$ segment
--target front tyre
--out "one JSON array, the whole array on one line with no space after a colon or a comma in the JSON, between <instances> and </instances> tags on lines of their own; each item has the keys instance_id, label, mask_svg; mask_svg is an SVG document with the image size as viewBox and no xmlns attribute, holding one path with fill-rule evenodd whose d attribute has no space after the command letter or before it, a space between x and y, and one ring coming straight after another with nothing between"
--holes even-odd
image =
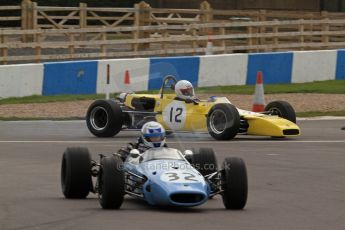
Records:
<instances>
[{"instance_id":1,"label":"front tyre","mask_svg":"<svg viewBox=\"0 0 345 230\"><path fill-rule=\"evenodd\" d=\"M87 112L86 118L87 126L90 132L94 135L98 137L112 137L118 133L122 129L123 121L123 116L122 111L119 105L115 102L111 100L97 100L90 105Z\"/></svg>"},{"instance_id":2,"label":"front tyre","mask_svg":"<svg viewBox=\"0 0 345 230\"><path fill-rule=\"evenodd\" d=\"M225 159L223 163L221 179L222 179L222 191L223 189L222 197L224 205L226 209L230 209L239 210L244 208L247 200L248 186L246 167L244 161L240 158L235 157L231 157Z\"/></svg>"},{"instance_id":3,"label":"front tyre","mask_svg":"<svg viewBox=\"0 0 345 230\"><path fill-rule=\"evenodd\" d=\"M122 204L125 193L125 184L123 168L123 163L121 159L115 155L110 157L103 157L101 160L101 170L100 174L98 178L98 192L99 200L100 204L103 209L119 209Z\"/></svg>"},{"instance_id":4,"label":"front tyre","mask_svg":"<svg viewBox=\"0 0 345 230\"><path fill-rule=\"evenodd\" d=\"M232 139L236 136L239 131L240 125L240 116L238 111L236 107L231 104L215 104L211 109L207 117L207 125L209 134L213 137L218 140L228 140Z\"/></svg>"},{"instance_id":5,"label":"front tyre","mask_svg":"<svg viewBox=\"0 0 345 230\"><path fill-rule=\"evenodd\" d=\"M295 111L291 105L288 102L284 101L272 101L274 102L270 102L265 108L265 112L270 112L270 115L276 115L283 118L288 120L294 123L296 123L296 115Z\"/></svg>"},{"instance_id":6,"label":"front tyre","mask_svg":"<svg viewBox=\"0 0 345 230\"><path fill-rule=\"evenodd\" d=\"M189 157L191 162L192 166L196 169L204 176L211 174L218 171L218 167L216 157L212 148L201 148L198 150L193 150L193 154Z\"/></svg>"},{"instance_id":7,"label":"front tyre","mask_svg":"<svg viewBox=\"0 0 345 230\"><path fill-rule=\"evenodd\" d=\"M90 191L92 187L91 172L91 157L89 152L87 148L83 148L79 147L79 148L73 147L75 148L67 148L64 153L62 158L61 173L61 183L63 195L67 198L72 198L81 199L86 198Z\"/></svg>"}]
</instances>

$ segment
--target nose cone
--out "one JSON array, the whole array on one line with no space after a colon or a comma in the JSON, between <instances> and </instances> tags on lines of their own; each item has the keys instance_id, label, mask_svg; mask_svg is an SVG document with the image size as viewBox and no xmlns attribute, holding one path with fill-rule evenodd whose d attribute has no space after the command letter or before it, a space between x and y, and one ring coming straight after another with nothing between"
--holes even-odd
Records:
<instances>
[{"instance_id":1,"label":"nose cone","mask_svg":"<svg viewBox=\"0 0 345 230\"><path fill-rule=\"evenodd\" d=\"M209 192L209 187L204 178L204 177L187 163L183 162L166 168L165 170L152 170L145 175L150 175L144 186L144 194L147 202L153 205L161 205L182 206L187 207L200 205L208 200Z\"/></svg>"},{"instance_id":2,"label":"nose cone","mask_svg":"<svg viewBox=\"0 0 345 230\"><path fill-rule=\"evenodd\" d=\"M295 136L301 135L300 134L300 130L298 126L294 123L288 120L281 118L277 116L272 116L264 115L258 116L256 115L251 117L247 117L249 125L249 127L247 133L251 135L276 136L274 137Z\"/></svg>"}]
</instances>

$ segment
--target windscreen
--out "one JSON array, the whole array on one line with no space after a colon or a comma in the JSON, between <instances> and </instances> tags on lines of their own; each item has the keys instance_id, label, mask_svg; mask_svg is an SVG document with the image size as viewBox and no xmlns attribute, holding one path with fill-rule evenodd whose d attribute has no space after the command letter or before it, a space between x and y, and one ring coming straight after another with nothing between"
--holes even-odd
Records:
<instances>
[{"instance_id":1,"label":"windscreen","mask_svg":"<svg viewBox=\"0 0 345 230\"><path fill-rule=\"evenodd\" d=\"M143 153L142 157L143 157L142 163L143 162L154 160L168 159L171 160L184 160L184 158L182 156L181 152L178 151L178 150L170 148L152 148Z\"/></svg>"},{"instance_id":2,"label":"windscreen","mask_svg":"<svg viewBox=\"0 0 345 230\"><path fill-rule=\"evenodd\" d=\"M172 76L166 76L165 79L163 87L164 87L164 95L171 94L175 94L175 90L174 89L176 82L175 78Z\"/></svg>"}]
</instances>

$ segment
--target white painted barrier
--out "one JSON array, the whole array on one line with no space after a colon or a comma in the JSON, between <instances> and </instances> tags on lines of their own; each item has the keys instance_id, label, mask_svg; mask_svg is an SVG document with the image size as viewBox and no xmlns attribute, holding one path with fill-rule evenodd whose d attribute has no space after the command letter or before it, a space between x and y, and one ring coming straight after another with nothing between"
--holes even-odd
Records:
<instances>
[{"instance_id":1,"label":"white painted barrier","mask_svg":"<svg viewBox=\"0 0 345 230\"><path fill-rule=\"evenodd\" d=\"M34 95L42 95L43 77L43 64L25 64L21 65L8 65L0 66L0 98L16 97L20 97Z\"/></svg>"},{"instance_id":2,"label":"white painted barrier","mask_svg":"<svg viewBox=\"0 0 345 230\"><path fill-rule=\"evenodd\" d=\"M335 79L336 66L337 56L337 50L332 50L328 51L304 51L294 52L293 61L292 79L291 80L292 83L299 83L316 81L333 80Z\"/></svg>"},{"instance_id":3,"label":"white painted barrier","mask_svg":"<svg viewBox=\"0 0 345 230\"><path fill-rule=\"evenodd\" d=\"M199 77L198 86L210 86L233 85L245 85L246 83L248 56L247 54L235 54L231 55L224 55L202 56L200 58Z\"/></svg>"},{"instance_id":4,"label":"white painted barrier","mask_svg":"<svg viewBox=\"0 0 345 230\"><path fill-rule=\"evenodd\" d=\"M110 88L112 93L118 92L122 92L143 91L148 89L148 77L149 73L150 59L143 58L139 59L128 59L106 60L101 60L98 62L97 87L97 93L105 93L106 89L107 64L111 65L110 66ZM130 84L125 84L126 76L126 71L128 71L129 78Z\"/></svg>"}]
</instances>

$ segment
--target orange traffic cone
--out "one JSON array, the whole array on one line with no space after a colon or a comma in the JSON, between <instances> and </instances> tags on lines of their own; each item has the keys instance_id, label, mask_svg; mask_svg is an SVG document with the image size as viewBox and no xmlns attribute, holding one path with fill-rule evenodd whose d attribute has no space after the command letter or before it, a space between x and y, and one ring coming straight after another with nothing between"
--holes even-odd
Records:
<instances>
[{"instance_id":1,"label":"orange traffic cone","mask_svg":"<svg viewBox=\"0 0 345 230\"><path fill-rule=\"evenodd\" d=\"M255 112L263 112L265 107L264 89L263 85L263 81L262 72L260 71L257 72L257 77L255 89L253 106L252 111Z\"/></svg>"},{"instance_id":2,"label":"orange traffic cone","mask_svg":"<svg viewBox=\"0 0 345 230\"><path fill-rule=\"evenodd\" d=\"M129 85L130 83L130 75L128 70L126 70L125 73L124 84Z\"/></svg>"}]
</instances>

